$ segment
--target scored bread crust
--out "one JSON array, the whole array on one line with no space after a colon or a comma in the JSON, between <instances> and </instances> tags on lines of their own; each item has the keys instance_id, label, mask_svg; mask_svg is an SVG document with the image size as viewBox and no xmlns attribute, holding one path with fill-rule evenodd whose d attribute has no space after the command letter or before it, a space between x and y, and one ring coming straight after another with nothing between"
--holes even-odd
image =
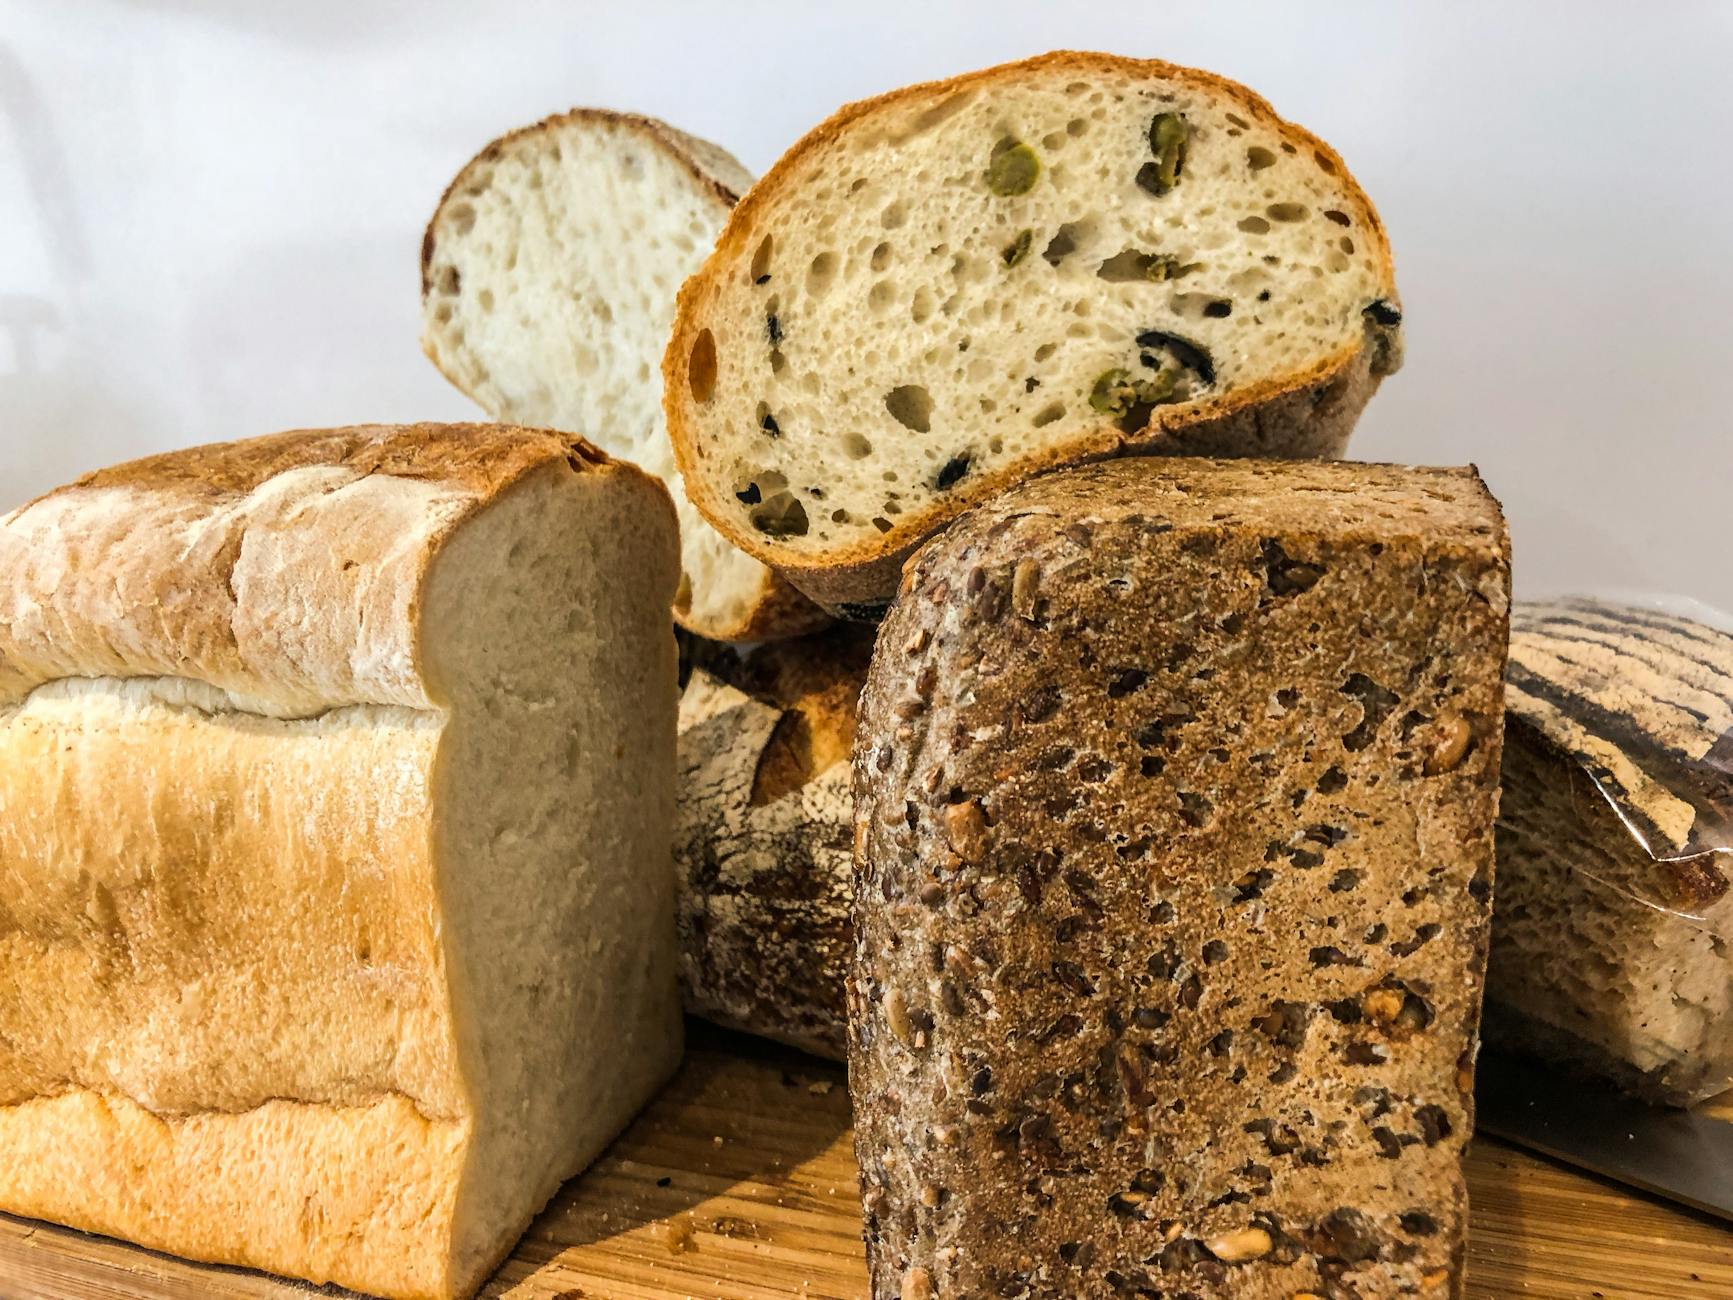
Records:
<instances>
[{"instance_id":1,"label":"scored bread crust","mask_svg":"<svg viewBox=\"0 0 1733 1300\"><path fill-rule=\"evenodd\" d=\"M919 542L950 518L1044 468L1139 453L1267 455L1278 445L1284 455L1332 458L1341 454L1362 408L1382 375L1399 364L1399 340L1379 369L1365 338L1306 367L1181 407L1157 407L1145 429L1128 435L1107 424L990 472L969 475L941 501L895 518L889 532L836 546L821 556L783 548L739 522L735 512L702 471L686 371L693 344L720 292L721 282L757 238L759 215L778 201L807 158L846 134L855 123L916 100L939 100L971 87L1013 82L1033 72L1073 70L1090 75L1169 79L1217 93L1296 144L1328 160L1366 234L1384 299L1398 303L1387 233L1373 205L1333 148L1305 128L1281 118L1266 100L1248 88L1219 75L1165 62L1083 51L1056 52L903 88L844 106L791 147L737 204L710 257L681 289L672 337L663 360L664 400L670 437L687 494L708 520L731 542L777 570L807 595L834 612L866 612L885 603L904 561Z\"/></svg>"},{"instance_id":2,"label":"scored bread crust","mask_svg":"<svg viewBox=\"0 0 1733 1300\"><path fill-rule=\"evenodd\" d=\"M637 132L685 170L699 187L710 192L724 212L732 208L753 183L751 174L723 148L649 116L581 106L505 133L478 152L449 182L425 228L420 249L420 291L424 304L433 290L431 274L438 243L437 231L450 203L462 194L477 172L498 162L512 144L574 126L611 127ZM728 623L695 617L686 601L677 600L673 615L682 627L717 641L751 641L795 636L823 628L831 619L770 569L764 568L742 616ZM422 336L423 353L455 388L480 401L470 382L443 358L429 331Z\"/></svg>"}]
</instances>

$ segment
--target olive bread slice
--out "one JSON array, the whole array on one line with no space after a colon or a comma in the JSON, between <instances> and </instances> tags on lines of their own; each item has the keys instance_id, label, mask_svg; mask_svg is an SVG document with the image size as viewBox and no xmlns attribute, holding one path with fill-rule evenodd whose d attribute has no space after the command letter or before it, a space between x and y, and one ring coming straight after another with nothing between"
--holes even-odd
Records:
<instances>
[{"instance_id":1,"label":"olive bread slice","mask_svg":"<svg viewBox=\"0 0 1733 1300\"><path fill-rule=\"evenodd\" d=\"M663 423L657 362L667 341L678 286L699 264L751 175L725 150L654 119L596 109L577 109L511 133L488 145L453 179L428 226L422 248L423 349L443 373L498 421L575 431L665 480L680 510L683 578L673 606L677 620L694 632L724 640L790 635L825 624L823 614L758 562L735 548L704 521L683 494Z\"/></svg>"},{"instance_id":2,"label":"olive bread slice","mask_svg":"<svg viewBox=\"0 0 1733 1300\"><path fill-rule=\"evenodd\" d=\"M1062 52L895 92L844 108L797 143L734 210L714 252L684 288L664 366L668 427L689 494L720 531L832 610L868 615L890 595L902 558L945 520L1039 468L1131 451L1302 457L1338 455L1379 379L1400 364L1400 316L1387 240L1375 210L1334 151L1244 88L1203 71L1100 54Z\"/></svg>"}]
</instances>

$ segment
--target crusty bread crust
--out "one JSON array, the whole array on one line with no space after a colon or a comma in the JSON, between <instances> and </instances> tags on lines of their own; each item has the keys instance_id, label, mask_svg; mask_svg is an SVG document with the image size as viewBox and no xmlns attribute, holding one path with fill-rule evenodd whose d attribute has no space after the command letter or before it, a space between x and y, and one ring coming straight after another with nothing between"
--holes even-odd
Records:
<instances>
[{"instance_id":1,"label":"crusty bread crust","mask_svg":"<svg viewBox=\"0 0 1733 1300\"><path fill-rule=\"evenodd\" d=\"M511 144L539 135L549 135L573 125L620 129L637 133L684 168L701 188L711 192L723 213L732 208L753 183L751 174L721 147L649 116L581 106L506 133L480 150L448 184L426 226L420 248L420 292L424 302L433 289L430 277L437 244L437 234L448 204L464 192L477 172L495 164ZM718 641L750 641L785 638L819 630L831 621L826 614L773 572L767 572L744 617L729 625L694 620L688 604L676 601L674 620L689 630ZM454 387L474 397L464 378L446 366L427 334L421 342L424 354Z\"/></svg>"},{"instance_id":2,"label":"crusty bread crust","mask_svg":"<svg viewBox=\"0 0 1733 1300\"><path fill-rule=\"evenodd\" d=\"M196 678L243 697L259 711L297 715L351 704L430 705L420 646L420 601L429 565L449 531L539 466L562 462L578 473L625 474L642 481L646 511L674 511L661 482L574 436L495 425L418 424L295 431L167 453L100 470L34 500L0 520L0 704L17 700L45 681L65 677L158 675Z\"/></svg>"},{"instance_id":3,"label":"crusty bread crust","mask_svg":"<svg viewBox=\"0 0 1733 1300\"><path fill-rule=\"evenodd\" d=\"M1170 79L1226 96L1242 111L1328 161L1340 179L1379 270L1383 298L1398 302L1387 234L1375 209L1336 151L1312 133L1283 119L1255 91L1215 74L1170 63L1091 52L1056 51L1041 56L903 88L844 106L791 147L737 204L709 259L681 290L673 334L663 360L664 400L670 437L688 495L727 540L764 562L832 612L883 604L893 584L890 580L919 542L947 520L1042 468L1137 453L1201 453L1225 448L1255 456L1262 448L1237 441L1246 432L1320 422L1306 440L1324 456L1337 456L1377 381L1367 340L1303 369L1184 407L1157 407L1146 430L1129 436L1105 423L1100 430L1049 448L1037 461L970 476L933 506L897 517L890 531L816 557L781 549L740 521L699 470L698 430L691 414L686 361L720 289L722 277L758 240L760 217L795 180L805 159L883 110L922 100L941 100L971 87L1016 81L1033 73L1058 70L1093 76ZM1308 405L1333 408L1309 415Z\"/></svg>"}]
</instances>

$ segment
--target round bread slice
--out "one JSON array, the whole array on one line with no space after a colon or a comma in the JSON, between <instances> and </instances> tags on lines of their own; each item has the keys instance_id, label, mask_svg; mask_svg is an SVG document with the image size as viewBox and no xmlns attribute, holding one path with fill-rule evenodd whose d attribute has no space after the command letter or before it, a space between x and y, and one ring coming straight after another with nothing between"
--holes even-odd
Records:
<instances>
[{"instance_id":1,"label":"round bread slice","mask_svg":"<svg viewBox=\"0 0 1733 1300\"><path fill-rule=\"evenodd\" d=\"M1386 236L1372 205L1334 151L1241 86L1190 68L1092 53L1062 52L898 91L844 108L797 143L736 207L704 268L685 284L664 366L668 426L689 495L723 534L837 613L869 617L892 592L902 560L920 540L970 505L1045 467L1130 452L1297 457L1339 455L1370 393L1400 362L1400 315Z\"/></svg>"},{"instance_id":2,"label":"round bread slice","mask_svg":"<svg viewBox=\"0 0 1733 1300\"><path fill-rule=\"evenodd\" d=\"M665 480L680 509L683 577L673 610L679 623L718 640L755 640L799 634L829 622L814 605L716 532L687 501L665 433L658 364L669 335L678 286L699 264L752 176L725 150L651 118L579 108L509 134L484 148L452 181L428 226L422 249L423 349L444 374L498 421L576 432Z\"/></svg>"}]
</instances>

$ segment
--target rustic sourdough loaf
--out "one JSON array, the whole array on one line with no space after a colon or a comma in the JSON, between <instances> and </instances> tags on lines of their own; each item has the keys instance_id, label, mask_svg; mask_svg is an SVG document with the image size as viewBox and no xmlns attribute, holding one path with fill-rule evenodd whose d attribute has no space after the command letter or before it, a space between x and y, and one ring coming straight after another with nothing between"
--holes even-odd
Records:
<instances>
[{"instance_id":1,"label":"rustic sourdough loaf","mask_svg":"<svg viewBox=\"0 0 1733 1300\"><path fill-rule=\"evenodd\" d=\"M1041 467L1132 451L1275 456L1336 456L1379 379L1400 362L1399 313L1387 240L1374 208L1333 151L1241 86L1189 68L1097 54L1060 53L903 90L844 108L797 143L734 210L714 252L684 288L664 367L668 424L688 494L720 531L823 603L863 615L890 595L902 557L942 522Z\"/></svg>"},{"instance_id":2,"label":"rustic sourdough loaf","mask_svg":"<svg viewBox=\"0 0 1733 1300\"><path fill-rule=\"evenodd\" d=\"M814 628L826 621L815 607L711 528L683 494L664 426L658 365L667 342L678 286L699 264L752 176L725 150L651 118L580 108L507 135L484 148L452 181L429 224L422 248L423 348L444 374L497 420L583 432L612 454L632 460L669 483L681 517L683 578L675 603L676 617L693 631L724 640L783 636Z\"/></svg>"},{"instance_id":3,"label":"rustic sourdough loaf","mask_svg":"<svg viewBox=\"0 0 1733 1300\"><path fill-rule=\"evenodd\" d=\"M681 700L675 861L683 994L687 1010L728 1026L780 1040L821 1056L846 1056L844 976L851 947L852 792L849 761L855 733L855 711L873 645L868 631L847 626L742 652L724 651L695 669Z\"/></svg>"},{"instance_id":4,"label":"rustic sourdough loaf","mask_svg":"<svg viewBox=\"0 0 1733 1300\"><path fill-rule=\"evenodd\" d=\"M1488 1038L1601 1073L1647 1099L1685 1105L1733 1087L1733 916L1725 856L1733 847L1733 634L1675 614L1586 599L1517 605L1513 622L1507 705L1508 733L1498 844L1499 894L1488 980Z\"/></svg>"},{"instance_id":5,"label":"rustic sourdough loaf","mask_svg":"<svg viewBox=\"0 0 1733 1300\"><path fill-rule=\"evenodd\" d=\"M674 647L665 608L678 579L675 517L662 485L573 438L492 426L416 426L300 432L160 456L91 475L0 520L0 1207L187 1256L342 1284L386 1297L457 1297L475 1290L563 1179L583 1169L676 1067L681 1047L669 862L676 710Z\"/></svg>"},{"instance_id":6,"label":"rustic sourdough loaf","mask_svg":"<svg viewBox=\"0 0 1733 1300\"><path fill-rule=\"evenodd\" d=\"M1491 880L1507 612L1507 541L1498 509L1473 472L1340 464L1135 458L1039 477L959 520L915 557L884 626L862 701L856 752L857 944L850 977L850 1063L874 1297L1360 1297L1454 1293L1460 1285L1466 1204L1459 1159L1472 1125L1472 1077Z\"/></svg>"}]
</instances>

